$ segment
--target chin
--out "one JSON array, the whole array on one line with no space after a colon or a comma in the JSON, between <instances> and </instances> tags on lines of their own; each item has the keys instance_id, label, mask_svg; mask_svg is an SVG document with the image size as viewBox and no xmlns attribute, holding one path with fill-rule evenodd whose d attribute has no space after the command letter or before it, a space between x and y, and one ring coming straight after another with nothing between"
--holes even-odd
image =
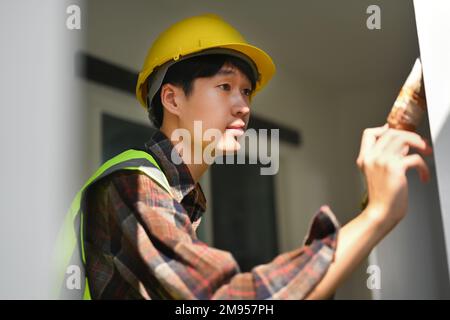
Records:
<instances>
[{"instance_id":1,"label":"chin","mask_svg":"<svg viewBox=\"0 0 450 320\"><path fill-rule=\"evenodd\" d=\"M224 152L229 154L230 153L235 153L239 151L241 147L238 143L237 146L235 146L231 147L231 146L224 151Z\"/></svg>"},{"instance_id":2,"label":"chin","mask_svg":"<svg viewBox=\"0 0 450 320\"><path fill-rule=\"evenodd\" d=\"M216 149L220 152L224 154L234 153L240 150L242 148L241 147L240 143L233 138L229 138L227 139L226 139L220 143L218 145Z\"/></svg>"}]
</instances>

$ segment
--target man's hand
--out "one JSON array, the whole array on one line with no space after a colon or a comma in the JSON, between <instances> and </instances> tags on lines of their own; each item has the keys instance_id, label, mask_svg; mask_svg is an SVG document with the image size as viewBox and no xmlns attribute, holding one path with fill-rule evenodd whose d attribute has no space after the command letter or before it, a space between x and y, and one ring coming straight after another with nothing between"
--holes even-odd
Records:
<instances>
[{"instance_id":1,"label":"man's hand","mask_svg":"<svg viewBox=\"0 0 450 320\"><path fill-rule=\"evenodd\" d=\"M381 127L366 129L363 134L359 156L356 161L357 164L364 174L366 179L369 198L368 208L367 212L371 214L371 218L375 221L388 227L393 227L406 215L408 202L408 186L406 173L409 169L414 168L418 171L421 181L428 182L430 178L429 170L423 158L418 154L409 154L410 148L414 148L424 155L430 155L433 151L426 141L417 134L412 132L388 128L387 124Z\"/></svg>"},{"instance_id":2,"label":"man's hand","mask_svg":"<svg viewBox=\"0 0 450 320\"><path fill-rule=\"evenodd\" d=\"M429 155L432 151L430 146L418 134L410 132L391 129L386 126L376 128L366 129L363 134L360 153L356 162L365 175L368 187L369 203L363 212L342 227L339 232L334 260L324 277L308 296L307 299L323 299L328 298L335 292L338 287L370 252L406 214L408 199L408 187L406 172L413 167L418 170L422 181L428 181L430 177L428 168L422 157L417 154L409 154L410 148L416 149L424 155Z\"/></svg>"}]
</instances>

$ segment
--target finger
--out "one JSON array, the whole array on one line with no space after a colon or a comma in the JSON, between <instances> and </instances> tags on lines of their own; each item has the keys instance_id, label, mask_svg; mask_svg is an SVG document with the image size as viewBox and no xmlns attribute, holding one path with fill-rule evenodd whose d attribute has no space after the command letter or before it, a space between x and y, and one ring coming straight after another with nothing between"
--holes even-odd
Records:
<instances>
[{"instance_id":1,"label":"finger","mask_svg":"<svg viewBox=\"0 0 450 320\"><path fill-rule=\"evenodd\" d=\"M405 171L414 168L418 171L420 179L423 182L429 182L430 180L430 172L428 167L424 160L421 156L417 154L415 154L404 157L402 161Z\"/></svg>"},{"instance_id":2,"label":"finger","mask_svg":"<svg viewBox=\"0 0 450 320\"><path fill-rule=\"evenodd\" d=\"M408 145L404 145L401 149L400 155L401 154L403 156L404 156L408 155L410 148Z\"/></svg>"},{"instance_id":3,"label":"finger","mask_svg":"<svg viewBox=\"0 0 450 320\"><path fill-rule=\"evenodd\" d=\"M429 153L424 155L431 155L433 153L433 149L431 145L431 144L427 138L422 137L422 138L425 142L427 146L427 148L426 152L427 152Z\"/></svg>"},{"instance_id":4,"label":"finger","mask_svg":"<svg viewBox=\"0 0 450 320\"><path fill-rule=\"evenodd\" d=\"M402 130L390 129L377 141L376 150L385 153L397 153L404 154L405 148L407 145L408 149L411 147L416 149L424 155L429 155L432 153L432 149L425 139L416 133Z\"/></svg>"},{"instance_id":5,"label":"finger","mask_svg":"<svg viewBox=\"0 0 450 320\"><path fill-rule=\"evenodd\" d=\"M369 128L364 130L362 137L361 143L360 150L357 160L357 164L361 167L362 160L367 152L367 150L370 150L375 144L377 140L382 134L388 130L388 124L386 123L385 125L381 127Z\"/></svg>"}]
</instances>

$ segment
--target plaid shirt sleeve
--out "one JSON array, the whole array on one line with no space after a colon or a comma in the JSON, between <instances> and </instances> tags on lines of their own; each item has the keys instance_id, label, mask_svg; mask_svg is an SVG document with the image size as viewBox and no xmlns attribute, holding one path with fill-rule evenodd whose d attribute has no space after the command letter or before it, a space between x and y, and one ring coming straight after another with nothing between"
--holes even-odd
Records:
<instances>
[{"instance_id":1,"label":"plaid shirt sleeve","mask_svg":"<svg viewBox=\"0 0 450 320\"><path fill-rule=\"evenodd\" d=\"M197 239L194 226L182 206L154 181L139 172L117 172L95 185L95 192L89 192L89 212L87 216L87 230L85 242L87 261L86 271L93 298L202 299L300 299L305 298L324 276L334 256L339 225L330 209L326 206L321 207L312 220L309 232L302 247L278 256L271 262L263 265L255 266L250 272L242 273L232 255L228 252L210 247Z\"/></svg>"}]
</instances>

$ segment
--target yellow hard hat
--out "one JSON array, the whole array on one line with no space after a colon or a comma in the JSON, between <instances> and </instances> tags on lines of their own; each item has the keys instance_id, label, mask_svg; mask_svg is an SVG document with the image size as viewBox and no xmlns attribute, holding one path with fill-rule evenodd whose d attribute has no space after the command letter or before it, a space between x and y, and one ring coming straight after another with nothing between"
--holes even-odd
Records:
<instances>
[{"instance_id":1,"label":"yellow hard hat","mask_svg":"<svg viewBox=\"0 0 450 320\"><path fill-rule=\"evenodd\" d=\"M251 63L251 67L256 68L258 82L257 80L255 91L256 92L263 88L271 78L275 72L275 66L269 55L260 49L247 43L241 34L229 24L222 20L219 16L211 14L206 14L185 19L175 24L159 35L149 50L142 69L138 77L136 89L136 95L138 100L143 107L147 108L146 99L150 89L151 93L150 100L159 88L163 80L165 73L169 66L183 59L197 55L215 53L225 53L232 55L238 56ZM147 83L151 75L153 86L152 90L152 84Z\"/></svg>"}]
</instances>

